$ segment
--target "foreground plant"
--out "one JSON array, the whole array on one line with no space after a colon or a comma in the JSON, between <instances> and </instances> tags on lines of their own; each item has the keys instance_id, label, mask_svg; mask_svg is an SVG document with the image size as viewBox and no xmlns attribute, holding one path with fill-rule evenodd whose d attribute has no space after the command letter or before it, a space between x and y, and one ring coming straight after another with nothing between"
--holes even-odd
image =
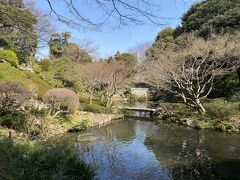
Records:
<instances>
[{"instance_id":1,"label":"foreground plant","mask_svg":"<svg viewBox=\"0 0 240 180\"><path fill-rule=\"evenodd\" d=\"M28 180L37 179L53 179L86 180L93 179L94 175L94 170L88 165L79 159L78 155L74 153L71 149L61 145L52 147L42 147L38 145L34 144L16 142L6 139L0 139L0 179L30 179Z\"/></svg>"}]
</instances>

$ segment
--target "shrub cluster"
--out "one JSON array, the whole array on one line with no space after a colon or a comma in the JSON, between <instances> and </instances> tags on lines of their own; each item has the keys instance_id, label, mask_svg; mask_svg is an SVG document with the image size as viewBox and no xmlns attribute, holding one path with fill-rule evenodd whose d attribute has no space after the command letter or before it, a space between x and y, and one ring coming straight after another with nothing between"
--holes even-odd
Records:
<instances>
[{"instance_id":1,"label":"shrub cluster","mask_svg":"<svg viewBox=\"0 0 240 180\"><path fill-rule=\"evenodd\" d=\"M16 54L12 51L10 50L6 50L0 49L0 60L5 61L9 63L13 66L17 66L19 63L19 61Z\"/></svg>"},{"instance_id":2,"label":"shrub cluster","mask_svg":"<svg viewBox=\"0 0 240 180\"><path fill-rule=\"evenodd\" d=\"M80 104L79 105L78 95L72 90L65 88L55 88L46 92L43 97L43 102L50 105L52 110L53 111L55 112L59 110L66 110L70 112L73 112L79 108Z\"/></svg>"},{"instance_id":3,"label":"shrub cluster","mask_svg":"<svg viewBox=\"0 0 240 180\"><path fill-rule=\"evenodd\" d=\"M40 65L36 64L34 64L33 67L33 71L38 74L42 72L42 67Z\"/></svg>"},{"instance_id":4,"label":"shrub cluster","mask_svg":"<svg viewBox=\"0 0 240 180\"><path fill-rule=\"evenodd\" d=\"M40 61L39 64L41 67L42 71L48 71L51 64L49 60L45 59L44 59Z\"/></svg>"},{"instance_id":5,"label":"shrub cluster","mask_svg":"<svg viewBox=\"0 0 240 180\"><path fill-rule=\"evenodd\" d=\"M234 107L228 106L230 107L226 106L222 106L217 104L208 104L210 105L206 105L207 112L207 116L208 115L213 119L223 120L227 120L233 115L238 114L238 110L237 106L232 106Z\"/></svg>"},{"instance_id":6,"label":"shrub cluster","mask_svg":"<svg viewBox=\"0 0 240 180\"><path fill-rule=\"evenodd\" d=\"M5 113L12 112L12 113L14 112L27 100L32 98L33 94L33 93L25 88L20 84L15 82L8 81L1 84L0 85L0 113L7 114Z\"/></svg>"},{"instance_id":7,"label":"shrub cluster","mask_svg":"<svg viewBox=\"0 0 240 180\"><path fill-rule=\"evenodd\" d=\"M0 179L58 179L81 180L93 179L94 175L94 170L88 165L79 159L78 155L74 153L71 149L61 145L53 147L43 147L32 144L31 145L26 143L22 144L18 143L8 140L4 139L0 139Z\"/></svg>"}]
</instances>

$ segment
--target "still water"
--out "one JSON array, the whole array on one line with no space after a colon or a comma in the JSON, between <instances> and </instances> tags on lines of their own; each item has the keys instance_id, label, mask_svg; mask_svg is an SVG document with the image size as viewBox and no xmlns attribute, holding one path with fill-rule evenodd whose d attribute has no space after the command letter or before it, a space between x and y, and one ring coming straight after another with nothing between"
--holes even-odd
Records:
<instances>
[{"instance_id":1,"label":"still water","mask_svg":"<svg viewBox=\"0 0 240 180\"><path fill-rule=\"evenodd\" d=\"M240 179L240 135L229 135L216 132L194 130L167 124L155 124L154 122L129 119L113 122L109 125L100 129L88 132L82 134L72 135L72 140L75 150L79 153L80 157L97 169L96 179L110 180L115 179L140 179L138 180L172 179Z\"/></svg>"}]
</instances>

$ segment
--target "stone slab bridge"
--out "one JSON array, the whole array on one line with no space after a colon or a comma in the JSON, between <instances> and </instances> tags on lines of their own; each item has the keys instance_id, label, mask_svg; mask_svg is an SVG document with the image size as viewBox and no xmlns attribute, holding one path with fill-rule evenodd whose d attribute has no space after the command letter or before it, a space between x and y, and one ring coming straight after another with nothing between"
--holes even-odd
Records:
<instances>
[{"instance_id":1,"label":"stone slab bridge","mask_svg":"<svg viewBox=\"0 0 240 180\"><path fill-rule=\"evenodd\" d=\"M149 116L149 117L153 117L151 116L158 110L156 109L149 108L139 107L125 107L121 109L128 111L137 112L138 112L138 116L142 117L146 115L143 115L147 113Z\"/></svg>"}]
</instances>

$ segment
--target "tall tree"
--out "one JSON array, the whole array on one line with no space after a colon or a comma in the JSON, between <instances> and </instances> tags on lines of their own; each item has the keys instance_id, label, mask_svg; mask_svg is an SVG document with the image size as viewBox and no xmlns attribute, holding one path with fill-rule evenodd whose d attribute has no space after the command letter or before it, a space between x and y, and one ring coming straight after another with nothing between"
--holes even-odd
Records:
<instances>
[{"instance_id":1,"label":"tall tree","mask_svg":"<svg viewBox=\"0 0 240 180\"><path fill-rule=\"evenodd\" d=\"M133 68L136 64L137 63L137 59L133 54L129 53L121 53L118 51L115 55L114 59L119 62L121 62L125 64L126 66L131 67Z\"/></svg>"},{"instance_id":2,"label":"tall tree","mask_svg":"<svg viewBox=\"0 0 240 180\"><path fill-rule=\"evenodd\" d=\"M69 41L69 40L71 37L71 33L67 31L66 31L62 33L62 42L63 46L64 46L68 45Z\"/></svg>"},{"instance_id":3,"label":"tall tree","mask_svg":"<svg viewBox=\"0 0 240 180\"><path fill-rule=\"evenodd\" d=\"M20 61L20 63L25 63L27 62L27 58L33 53L35 53L36 48L37 44L37 35L34 26L36 23L36 19L34 15L27 9L24 6L21 0L4 0L0 2L0 39L1 39L9 44L12 49L14 49L17 54Z\"/></svg>"},{"instance_id":4,"label":"tall tree","mask_svg":"<svg viewBox=\"0 0 240 180\"><path fill-rule=\"evenodd\" d=\"M146 55L146 51L151 47L152 43L153 42L147 41L143 42L136 43L136 45L132 47L128 48L128 52L133 54L136 57L139 64L143 64L146 60L147 59Z\"/></svg>"},{"instance_id":5,"label":"tall tree","mask_svg":"<svg viewBox=\"0 0 240 180\"><path fill-rule=\"evenodd\" d=\"M32 12L36 19L36 23L34 26L36 32L38 36L38 49L39 49L43 48L47 46L51 36L55 31L53 24L49 17L49 15L45 12L39 9L34 1L25 1L25 7L29 9Z\"/></svg>"},{"instance_id":6,"label":"tall tree","mask_svg":"<svg viewBox=\"0 0 240 180\"><path fill-rule=\"evenodd\" d=\"M69 40L71 37L71 36L70 32L66 32L68 31L64 32L60 34L61 33L56 33L52 34L49 42L50 52L51 55L55 58L59 58L63 56L64 51L64 47L65 47L69 44Z\"/></svg>"},{"instance_id":7,"label":"tall tree","mask_svg":"<svg viewBox=\"0 0 240 180\"><path fill-rule=\"evenodd\" d=\"M219 34L228 32L230 33L236 30L240 30L240 0L204 0L195 4L183 15L182 20L181 26L177 27L174 33L175 36L179 36L183 33L188 33L194 31L199 35L203 37L209 37L213 33Z\"/></svg>"},{"instance_id":8,"label":"tall tree","mask_svg":"<svg viewBox=\"0 0 240 180\"><path fill-rule=\"evenodd\" d=\"M79 45L74 43L70 43L64 47L64 55L68 57L74 62L78 64L84 63L88 63L92 62L92 59L90 55L83 49L81 49Z\"/></svg>"},{"instance_id":9,"label":"tall tree","mask_svg":"<svg viewBox=\"0 0 240 180\"><path fill-rule=\"evenodd\" d=\"M170 28L166 28L161 31L160 31L155 39L155 41L150 48L146 51L146 55L148 60L154 60L156 59L155 55L159 53L159 51L170 49L172 49L176 46L175 41L173 37L173 35L174 29Z\"/></svg>"},{"instance_id":10,"label":"tall tree","mask_svg":"<svg viewBox=\"0 0 240 180\"><path fill-rule=\"evenodd\" d=\"M181 25L176 28L174 32L174 36L177 37L184 33L194 32L198 35L202 37L207 38L213 34L217 34L232 33L240 30L240 0L205 0L193 5L183 16ZM240 81L240 69L236 70Z\"/></svg>"}]
</instances>

